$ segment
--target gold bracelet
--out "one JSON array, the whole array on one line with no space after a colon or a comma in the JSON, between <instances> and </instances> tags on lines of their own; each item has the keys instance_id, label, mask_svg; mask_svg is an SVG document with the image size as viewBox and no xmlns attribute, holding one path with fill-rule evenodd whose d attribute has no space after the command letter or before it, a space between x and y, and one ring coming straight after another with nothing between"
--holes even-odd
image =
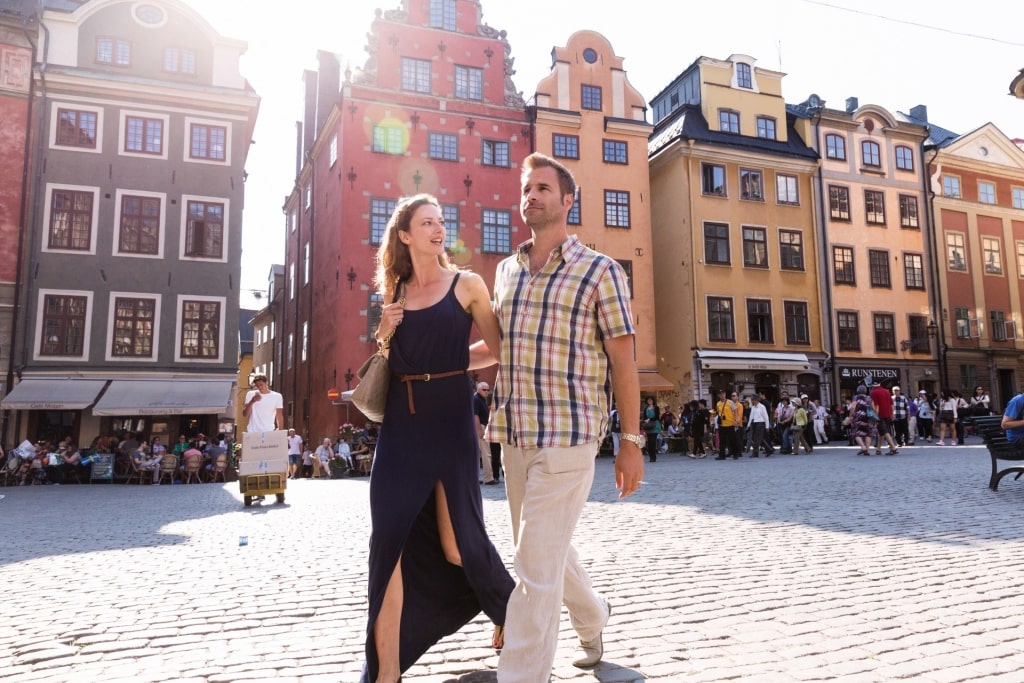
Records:
<instances>
[{"instance_id":1,"label":"gold bracelet","mask_svg":"<svg viewBox=\"0 0 1024 683\"><path fill-rule=\"evenodd\" d=\"M376 341L380 350L389 350L391 341L395 333L395 329L393 329L386 337L382 339L378 337Z\"/></svg>"}]
</instances>

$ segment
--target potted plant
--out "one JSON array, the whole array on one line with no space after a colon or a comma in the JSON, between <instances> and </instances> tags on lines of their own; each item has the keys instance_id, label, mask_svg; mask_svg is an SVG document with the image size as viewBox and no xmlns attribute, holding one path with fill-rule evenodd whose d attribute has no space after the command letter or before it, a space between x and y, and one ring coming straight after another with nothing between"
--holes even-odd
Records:
<instances>
[{"instance_id":1,"label":"potted plant","mask_svg":"<svg viewBox=\"0 0 1024 683\"><path fill-rule=\"evenodd\" d=\"M348 467L345 461L341 457L334 456L329 459L328 464L331 479L337 479L342 478L348 475Z\"/></svg>"}]
</instances>

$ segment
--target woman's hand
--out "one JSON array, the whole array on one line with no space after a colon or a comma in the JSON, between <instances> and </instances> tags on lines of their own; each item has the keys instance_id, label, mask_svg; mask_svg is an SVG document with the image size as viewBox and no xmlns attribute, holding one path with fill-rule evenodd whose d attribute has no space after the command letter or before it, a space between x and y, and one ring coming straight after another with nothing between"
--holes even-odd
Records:
<instances>
[{"instance_id":1,"label":"woman's hand","mask_svg":"<svg viewBox=\"0 0 1024 683\"><path fill-rule=\"evenodd\" d=\"M404 306L403 302L397 302L383 306L382 311L380 324L377 333L377 340L389 343L391 338L401 323L404 316Z\"/></svg>"}]
</instances>

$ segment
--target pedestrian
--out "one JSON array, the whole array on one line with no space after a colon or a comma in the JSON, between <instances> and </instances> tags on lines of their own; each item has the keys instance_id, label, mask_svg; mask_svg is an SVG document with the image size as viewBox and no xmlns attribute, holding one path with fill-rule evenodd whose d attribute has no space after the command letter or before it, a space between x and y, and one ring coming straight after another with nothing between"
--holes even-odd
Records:
<instances>
[{"instance_id":1,"label":"pedestrian","mask_svg":"<svg viewBox=\"0 0 1024 683\"><path fill-rule=\"evenodd\" d=\"M1005 431L1007 441L1019 450L1024 448L1024 391L1013 397L1006 406L1001 422L1001 426Z\"/></svg>"},{"instance_id":2,"label":"pedestrian","mask_svg":"<svg viewBox=\"0 0 1024 683\"><path fill-rule=\"evenodd\" d=\"M951 392L956 403L955 435L956 441L954 445L964 445L965 434L966 430L966 422L971 412L970 404L962 396L958 389Z\"/></svg>"},{"instance_id":3,"label":"pedestrian","mask_svg":"<svg viewBox=\"0 0 1024 683\"><path fill-rule=\"evenodd\" d=\"M692 416L691 421L691 430L693 443L691 452L695 458L702 458L706 457L706 436L710 427L711 415L708 409L706 399L700 399L691 401Z\"/></svg>"},{"instance_id":4,"label":"pedestrian","mask_svg":"<svg viewBox=\"0 0 1024 683\"><path fill-rule=\"evenodd\" d=\"M719 399L716 405L720 437L720 450L716 460L726 460L730 455L737 460L742 454L742 438L743 408L737 392L732 392L727 396L726 390L719 390Z\"/></svg>"},{"instance_id":5,"label":"pedestrian","mask_svg":"<svg viewBox=\"0 0 1024 683\"><path fill-rule=\"evenodd\" d=\"M939 431L937 445L945 445L945 438L948 431L951 445L956 445L955 425L957 418L957 402L956 398L948 388L943 388L938 399L937 410Z\"/></svg>"},{"instance_id":6,"label":"pedestrian","mask_svg":"<svg viewBox=\"0 0 1024 683\"><path fill-rule=\"evenodd\" d=\"M883 383L873 386L869 394L873 409L878 417L876 428L876 438L875 447L877 456L882 454L881 447L883 440L890 446L885 455L897 455L898 451L893 435L893 401L891 392Z\"/></svg>"},{"instance_id":7,"label":"pedestrian","mask_svg":"<svg viewBox=\"0 0 1024 683\"><path fill-rule=\"evenodd\" d=\"M868 408L872 406L865 385L858 385L848 408L848 418L850 422L851 436L860 449L856 455L869 456L872 444L877 434L876 423L868 418Z\"/></svg>"},{"instance_id":8,"label":"pedestrian","mask_svg":"<svg viewBox=\"0 0 1024 683\"><path fill-rule=\"evenodd\" d=\"M612 439L613 459L617 457L621 444L621 422L619 412L614 406L609 414L609 433Z\"/></svg>"},{"instance_id":9,"label":"pedestrian","mask_svg":"<svg viewBox=\"0 0 1024 683\"><path fill-rule=\"evenodd\" d=\"M975 387L974 392L970 399L970 414L974 416L987 416L991 414L991 401L990 397L985 390L983 386L979 385Z\"/></svg>"},{"instance_id":10,"label":"pedestrian","mask_svg":"<svg viewBox=\"0 0 1024 683\"><path fill-rule=\"evenodd\" d=\"M493 472L489 442L485 438L485 432L489 417L490 408L488 403L490 388L489 383L481 381L477 383L473 399L474 420L478 437L480 464L481 462L482 483L486 485L496 485L498 482Z\"/></svg>"},{"instance_id":11,"label":"pedestrian","mask_svg":"<svg viewBox=\"0 0 1024 683\"><path fill-rule=\"evenodd\" d=\"M909 417L911 402L906 397L902 395L901 387L897 386L892 387L893 425L894 437L897 446L906 446L910 445Z\"/></svg>"},{"instance_id":12,"label":"pedestrian","mask_svg":"<svg viewBox=\"0 0 1024 683\"><path fill-rule=\"evenodd\" d=\"M508 596L515 584L485 530L479 477L479 440L474 426L469 339L473 325L490 348L498 348L498 328L485 283L479 275L451 266L445 253L445 224L440 204L434 196L421 194L400 200L388 222L378 252L375 285L384 302L376 335L379 348L388 355L391 377L383 421L377 435L370 480L371 533L369 554L367 635L362 683L393 683L435 643L463 627L483 610L496 626L489 644L500 648ZM488 352L475 367L493 364L495 358Z\"/></svg>"},{"instance_id":13,"label":"pedestrian","mask_svg":"<svg viewBox=\"0 0 1024 683\"><path fill-rule=\"evenodd\" d=\"M283 412L283 399L281 394L270 389L267 376L260 374L253 379L254 388L247 393L244 401L243 416L248 419L247 432L254 433L272 431L282 428L284 423Z\"/></svg>"},{"instance_id":14,"label":"pedestrian","mask_svg":"<svg viewBox=\"0 0 1024 683\"><path fill-rule=\"evenodd\" d=\"M780 454L789 454L793 452L792 435L792 423L794 411L794 407L787 391L783 390L780 394L780 399L775 411L776 424L780 434Z\"/></svg>"},{"instance_id":15,"label":"pedestrian","mask_svg":"<svg viewBox=\"0 0 1024 683\"><path fill-rule=\"evenodd\" d=\"M918 435L918 401L908 396L907 401L908 425L907 429L909 441L907 445L914 446Z\"/></svg>"},{"instance_id":16,"label":"pedestrian","mask_svg":"<svg viewBox=\"0 0 1024 683\"><path fill-rule=\"evenodd\" d=\"M622 443L613 467L620 499L635 493L643 479L645 435L639 430L639 380L634 357L634 331L628 279L619 262L584 246L577 236L569 234L567 221L577 188L571 173L559 161L535 152L523 161L520 210L532 236L496 268L493 300L501 328L500 362L494 392L495 410L488 428L490 438L501 441L515 552L514 563L518 579L508 603L505 640L497 671L498 683L536 683L549 680L557 647L561 606L566 605L583 654L572 663L578 667L593 667L604 657L603 632L612 612L610 602L596 592L570 541L592 486L597 453L613 398L620 414Z\"/></svg>"},{"instance_id":17,"label":"pedestrian","mask_svg":"<svg viewBox=\"0 0 1024 683\"><path fill-rule=\"evenodd\" d=\"M302 460L303 452L303 440L301 436L297 434L295 428L289 428L287 437L289 468L288 479L297 479L298 469Z\"/></svg>"},{"instance_id":18,"label":"pedestrian","mask_svg":"<svg viewBox=\"0 0 1024 683\"><path fill-rule=\"evenodd\" d=\"M335 450L329 437L324 437L320 446L317 447L314 456L319 465L319 473L321 478L330 478L330 471L329 462L335 454Z\"/></svg>"},{"instance_id":19,"label":"pedestrian","mask_svg":"<svg viewBox=\"0 0 1024 683\"><path fill-rule=\"evenodd\" d=\"M818 401L813 410L813 428L816 444L827 444L829 440L826 428L826 422L828 418L828 410L821 401Z\"/></svg>"},{"instance_id":20,"label":"pedestrian","mask_svg":"<svg viewBox=\"0 0 1024 683\"><path fill-rule=\"evenodd\" d=\"M918 436L930 443L933 436L933 425L934 411L929 394L925 389L919 390L919 395L916 400L917 412Z\"/></svg>"},{"instance_id":21,"label":"pedestrian","mask_svg":"<svg viewBox=\"0 0 1024 683\"><path fill-rule=\"evenodd\" d=\"M766 448L766 457L770 457L774 450L770 445L765 443L765 436L770 424L770 420L767 409L761 401L759 395L755 393L750 398L751 403L748 423L750 428L751 440L751 453L749 457L754 458L758 457L762 447Z\"/></svg>"},{"instance_id":22,"label":"pedestrian","mask_svg":"<svg viewBox=\"0 0 1024 683\"><path fill-rule=\"evenodd\" d=\"M656 462L659 448L659 439L663 428L660 410L654 398L649 396L646 399L646 405L641 416L641 428L645 432L646 438L646 447L650 462Z\"/></svg>"},{"instance_id":23,"label":"pedestrian","mask_svg":"<svg viewBox=\"0 0 1024 683\"><path fill-rule=\"evenodd\" d=\"M806 432L809 425L809 421L806 409L801 400L794 398L791 402L793 406L793 416L791 430L791 434L793 454L799 454L800 445L803 445L806 454L810 454L813 450L806 437Z\"/></svg>"}]
</instances>

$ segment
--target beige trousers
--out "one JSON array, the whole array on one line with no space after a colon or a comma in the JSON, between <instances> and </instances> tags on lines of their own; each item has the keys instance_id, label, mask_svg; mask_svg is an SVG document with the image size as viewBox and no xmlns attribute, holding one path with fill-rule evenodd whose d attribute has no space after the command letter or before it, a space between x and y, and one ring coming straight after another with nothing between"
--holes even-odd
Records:
<instances>
[{"instance_id":1,"label":"beige trousers","mask_svg":"<svg viewBox=\"0 0 1024 683\"><path fill-rule=\"evenodd\" d=\"M494 481L494 476L490 453L490 443L481 437L478 437L479 449L484 482Z\"/></svg>"},{"instance_id":2,"label":"beige trousers","mask_svg":"<svg viewBox=\"0 0 1024 683\"><path fill-rule=\"evenodd\" d=\"M591 489L599 444L594 442L569 448L522 449L502 443L502 456L515 545L514 568L518 583L509 599L505 627L505 641L497 671L499 683L540 683L549 681L557 647L561 604L566 605L574 628L581 639L592 640L604 629L608 614L607 604L594 590L570 540Z\"/></svg>"}]
</instances>

